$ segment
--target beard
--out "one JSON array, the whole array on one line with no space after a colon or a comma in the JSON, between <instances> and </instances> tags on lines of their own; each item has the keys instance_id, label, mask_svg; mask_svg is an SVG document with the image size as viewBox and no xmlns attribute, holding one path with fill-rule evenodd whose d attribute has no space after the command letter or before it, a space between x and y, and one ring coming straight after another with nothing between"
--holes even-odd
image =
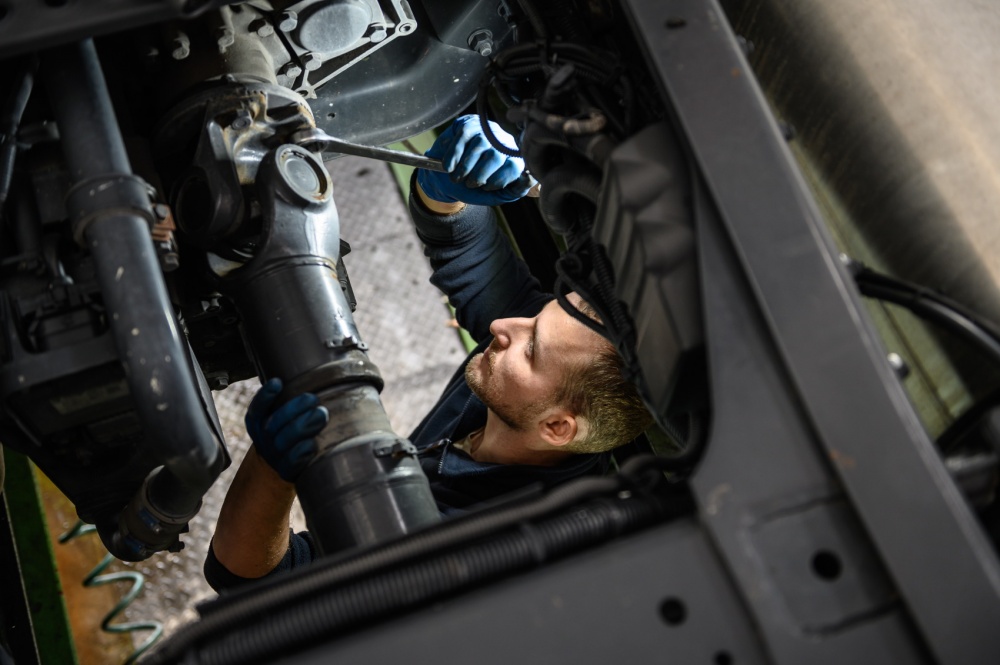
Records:
<instances>
[{"instance_id":1,"label":"beard","mask_svg":"<svg viewBox=\"0 0 1000 665\"><path fill-rule=\"evenodd\" d=\"M493 380L496 359L495 352L488 348L485 352L475 355L466 365L464 372L466 382L473 393L510 428L517 431L527 430L531 422L533 413L529 413L528 409L510 403L506 397ZM488 374L479 370L484 354L489 368Z\"/></svg>"}]
</instances>

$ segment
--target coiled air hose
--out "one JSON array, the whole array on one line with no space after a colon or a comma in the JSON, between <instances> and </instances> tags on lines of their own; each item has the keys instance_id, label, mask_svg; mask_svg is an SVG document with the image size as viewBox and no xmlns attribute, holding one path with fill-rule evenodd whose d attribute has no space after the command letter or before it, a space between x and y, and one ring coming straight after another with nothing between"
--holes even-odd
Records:
<instances>
[{"instance_id":1,"label":"coiled air hose","mask_svg":"<svg viewBox=\"0 0 1000 665\"><path fill-rule=\"evenodd\" d=\"M146 621L110 623L133 602L144 587L145 579L141 572L135 571L123 571L104 574L105 569L116 559L109 553L85 576L82 582L83 587L98 586L120 582L132 582L131 586L125 594L102 619L101 627L105 632L119 634L146 630L152 631L141 645L124 661L123 665L130 665L156 643L163 633L163 624L152 620ZM96 531L96 527L80 520L72 528L59 536L58 542L64 544L76 538Z\"/></svg>"}]
</instances>

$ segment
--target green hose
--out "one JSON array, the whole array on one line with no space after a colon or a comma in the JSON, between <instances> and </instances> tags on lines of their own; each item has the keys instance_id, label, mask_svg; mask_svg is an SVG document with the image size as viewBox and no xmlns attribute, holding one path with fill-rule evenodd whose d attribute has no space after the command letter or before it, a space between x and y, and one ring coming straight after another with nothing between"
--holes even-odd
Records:
<instances>
[{"instance_id":1,"label":"green hose","mask_svg":"<svg viewBox=\"0 0 1000 665\"><path fill-rule=\"evenodd\" d=\"M156 621L124 622L112 624L111 621L133 602L144 587L145 579L142 573L135 571L127 571L102 574L115 559L109 552L90 572L84 579L82 583L84 587L97 586L124 581L132 581L132 586L122 598L104 617L101 623L102 630L109 633L130 633L142 630L152 631L143 643L124 661L123 665L131 665L159 639L163 632L163 625ZM96 531L96 527L79 520L73 528L59 536L59 543L63 544L82 535Z\"/></svg>"}]
</instances>

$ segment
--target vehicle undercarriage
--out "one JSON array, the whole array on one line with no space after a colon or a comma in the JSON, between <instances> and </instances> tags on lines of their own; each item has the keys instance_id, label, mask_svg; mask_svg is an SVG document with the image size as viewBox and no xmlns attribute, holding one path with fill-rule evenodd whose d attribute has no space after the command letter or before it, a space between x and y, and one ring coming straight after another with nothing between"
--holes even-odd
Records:
<instances>
[{"instance_id":1,"label":"vehicle undercarriage","mask_svg":"<svg viewBox=\"0 0 1000 665\"><path fill-rule=\"evenodd\" d=\"M682 0L423 0L178 1L22 2L0 8L0 57L4 57L0 194L0 443L29 457L67 495L114 556L131 562L178 548L206 490L230 462L210 392L251 377L282 377L288 395L315 391L332 414L317 457L295 486L324 557L306 570L222 597L143 662L211 663L441 660L630 662L670 656L683 663L919 662L992 664L1000 652L1000 582L998 505L1000 305L993 201L1000 197L1000 122L985 73L1000 57L981 47L1000 17L970 0L946 11L929 2L846 2L839 14L819 2ZM515 238L560 302L573 290L593 304L657 425L617 454L614 474L510 499L442 523L410 443L392 430L378 397L383 380L352 317L353 299L333 189L322 159L347 153L414 162L378 148L443 125L464 111L498 121L512 130L541 194L509 210L543 220ZM935 45L914 60L914 43Z\"/></svg>"}]
</instances>

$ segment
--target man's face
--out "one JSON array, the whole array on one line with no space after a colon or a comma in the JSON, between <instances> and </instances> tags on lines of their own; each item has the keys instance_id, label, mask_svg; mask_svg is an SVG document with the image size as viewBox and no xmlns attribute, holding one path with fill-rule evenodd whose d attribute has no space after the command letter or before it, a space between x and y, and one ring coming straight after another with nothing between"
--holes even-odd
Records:
<instances>
[{"instance_id":1,"label":"man's face","mask_svg":"<svg viewBox=\"0 0 1000 665\"><path fill-rule=\"evenodd\" d=\"M486 351L473 357L466 367L465 377L472 391L510 427L523 430L531 426L536 416L551 405L553 397L569 370L584 364L601 350L602 338L568 314L553 299L536 317L496 319L489 328L495 338ZM573 306L578 306L580 298L572 292L568 297Z\"/></svg>"}]
</instances>

